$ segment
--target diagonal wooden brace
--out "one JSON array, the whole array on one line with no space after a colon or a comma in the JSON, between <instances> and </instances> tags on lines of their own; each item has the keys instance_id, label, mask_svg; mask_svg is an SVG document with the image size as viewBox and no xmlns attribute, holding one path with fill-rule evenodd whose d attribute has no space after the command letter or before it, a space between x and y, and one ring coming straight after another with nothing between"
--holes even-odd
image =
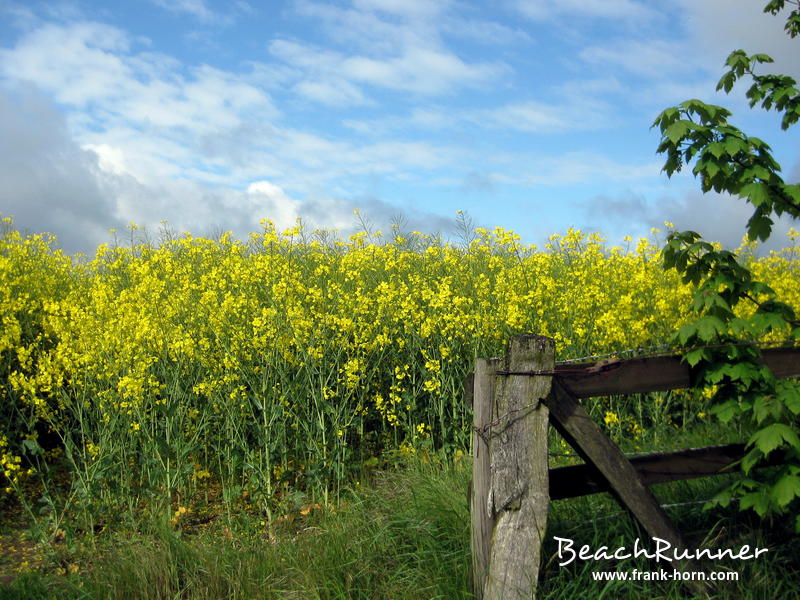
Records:
<instances>
[{"instance_id":1,"label":"diagonal wooden brace","mask_svg":"<svg viewBox=\"0 0 800 600\"><path fill-rule=\"evenodd\" d=\"M593 465L606 481L621 505L631 513L651 538L659 538L668 542L675 548L686 549L686 545L681 536L655 498L641 479L638 472L618 447L600 428L575 398L555 376L551 393L545 401L550 410L550 422L588 464ZM692 592L703 597L707 596L706 588L697 582L686 582ZM675 564L681 570L699 570L699 565L687 561Z\"/></svg>"}]
</instances>

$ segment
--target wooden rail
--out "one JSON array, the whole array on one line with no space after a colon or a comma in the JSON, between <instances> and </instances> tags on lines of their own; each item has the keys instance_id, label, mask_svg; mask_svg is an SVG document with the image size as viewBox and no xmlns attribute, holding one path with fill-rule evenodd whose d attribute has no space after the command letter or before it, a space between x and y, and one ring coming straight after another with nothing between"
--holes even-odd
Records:
<instances>
[{"instance_id":1,"label":"wooden rail","mask_svg":"<svg viewBox=\"0 0 800 600\"><path fill-rule=\"evenodd\" d=\"M558 378L574 397L581 398L619 394L643 393L691 387L693 383L689 365L682 361L679 355L670 356L642 357L596 363L556 365L555 371ZM762 360L779 379L800 375L800 347L767 349L762 351Z\"/></svg>"},{"instance_id":2,"label":"wooden rail","mask_svg":"<svg viewBox=\"0 0 800 600\"><path fill-rule=\"evenodd\" d=\"M745 443L735 443L726 445L701 448L694 448L670 452L645 454L628 459L646 486L660 483L697 478L735 472L730 467L745 455ZM551 501L604 492L613 491L607 481L598 473L596 468L589 464L580 464L549 469L549 488ZM772 466L780 464L781 457L772 454L763 466Z\"/></svg>"}]
</instances>

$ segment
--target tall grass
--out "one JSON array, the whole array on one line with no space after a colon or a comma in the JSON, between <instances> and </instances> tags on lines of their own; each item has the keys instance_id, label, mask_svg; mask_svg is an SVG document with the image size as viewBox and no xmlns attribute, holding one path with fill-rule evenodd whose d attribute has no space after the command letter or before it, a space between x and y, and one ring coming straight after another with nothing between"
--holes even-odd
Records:
<instances>
[{"instance_id":1,"label":"tall grass","mask_svg":"<svg viewBox=\"0 0 800 600\"><path fill-rule=\"evenodd\" d=\"M1 600L30 600L39 598L152 600L295 599L445 600L470 598L469 514L466 494L469 462L448 463L412 459L399 469L377 475L372 485L358 487L343 493L343 501L336 509L294 513L294 520L283 520L270 537L259 534L256 522L233 535L220 525L192 535L155 522L149 531L96 536L91 547L81 550L63 548L51 557L49 569L17 578L10 587L0 587ZM554 536L569 538L593 548L632 546L634 538L648 539L606 494L552 503L543 555L539 592L542 599L621 598L625 599L684 600L693 596L677 582L596 582L592 571L652 571L660 568L644 560L578 562L560 568ZM714 548L737 547L746 544L770 550L756 561L725 561L703 565L703 572L732 570L740 579L716 584L714 599L794 600L800 581L800 548L778 522L754 528L732 509L715 508L704 513L696 504L666 509L692 544ZM720 482L710 479L655 486L656 495L665 503L681 503L710 497ZM59 565L75 565L74 574L56 575Z\"/></svg>"}]
</instances>

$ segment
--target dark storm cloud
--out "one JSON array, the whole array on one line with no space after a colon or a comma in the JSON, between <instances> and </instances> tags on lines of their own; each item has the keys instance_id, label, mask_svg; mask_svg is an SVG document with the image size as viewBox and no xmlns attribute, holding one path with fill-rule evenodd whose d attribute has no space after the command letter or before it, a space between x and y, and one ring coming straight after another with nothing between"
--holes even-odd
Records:
<instances>
[{"instance_id":1,"label":"dark storm cloud","mask_svg":"<svg viewBox=\"0 0 800 600\"><path fill-rule=\"evenodd\" d=\"M652 202L642 195L628 192L615 197L604 196L593 199L587 212L591 218L600 222L599 230L606 229L606 224L623 229L632 234L634 228L648 229L655 227L663 230L665 221L673 223L677 230L693 230L701 234L705 239L719 242L727 248L734 249L740 245L746 232L746 224L753 212L753 207L741 199L727 195L710 192L706 194L692 191L680 198L664 197ZM761 253L784 247L787 239L786 234L791 226L798 227L798 222L785 216L776 220L771 238L761 245Z\"/></svg>"},{"instance_id":2,"label":"dark storm cloud","mask_svg":"<svg viewBox=\"0 0 800 600\"><path fill-rule=\"evenodd\" d=\"M786 178L787 183L800 184L800 160L798 160L789 172L787 179Z\"/></svg>"},{"instance_id":3,"label":"dark storm cloud","mask_svg":"<svg viewBox=\"0 0 800 600\"><path fill-rule=\"evenodd\" d=\"M50 232L57 236L61 247L67 252L90 251L100 242L108 240L107 228L118 225L114 204L104 192L98 178L99 170L97 157L93 152L81 149L70 137L63 117L46 97L33 86L21 85L11 90L0 88L0 198L0 213L13 217L18 228L38 232Z\"/></svg>"}]
</instances>

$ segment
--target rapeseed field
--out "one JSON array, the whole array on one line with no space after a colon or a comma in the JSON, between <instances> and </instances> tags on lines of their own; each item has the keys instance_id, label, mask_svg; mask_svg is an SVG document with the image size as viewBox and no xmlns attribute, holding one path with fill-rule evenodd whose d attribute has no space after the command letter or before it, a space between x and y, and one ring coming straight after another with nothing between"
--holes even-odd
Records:
<instances>
[{"instance_id":1,"label":"rapeseed field","mask_svg":"<svg viewBox=\"0 0 800 600\"><path fill-rule=\"evenodd\" d=\"M47 235L22 235L6 217L0 245L0 492L23 499L31 487L60 505L48 509L83 514L88 521L123 510L135 510L156 495L168 499L178 523L187 513L183 499L215 489L227 500L239 498L270 516L298 493L326 502L361 470L414 453L459 458L469 451L471 412L463 397L464 379L477 356L499 355L508 336L529 331L555 338L558 360L668 343L672 334L687 320L692 290L662 268L657 239L625 240L623 247L610 247L599 235L573 230L552 237L543 249L522 244L512 231L479 229L456 244L420 232L358 233L343 242L328 232L308 232L301 225L281 233L268 221L246 240L167 235L157 245L142 239L133 225L129 245L101 245L93 257L66 256ZM800 310L800 252L794 230L787 249L759 259L743 248L756 275L774 288L796 310ZM625 423L633 435L646 426L641 417L600 410L597 419L608 427Z\"/></svg>"}]
</instances>

